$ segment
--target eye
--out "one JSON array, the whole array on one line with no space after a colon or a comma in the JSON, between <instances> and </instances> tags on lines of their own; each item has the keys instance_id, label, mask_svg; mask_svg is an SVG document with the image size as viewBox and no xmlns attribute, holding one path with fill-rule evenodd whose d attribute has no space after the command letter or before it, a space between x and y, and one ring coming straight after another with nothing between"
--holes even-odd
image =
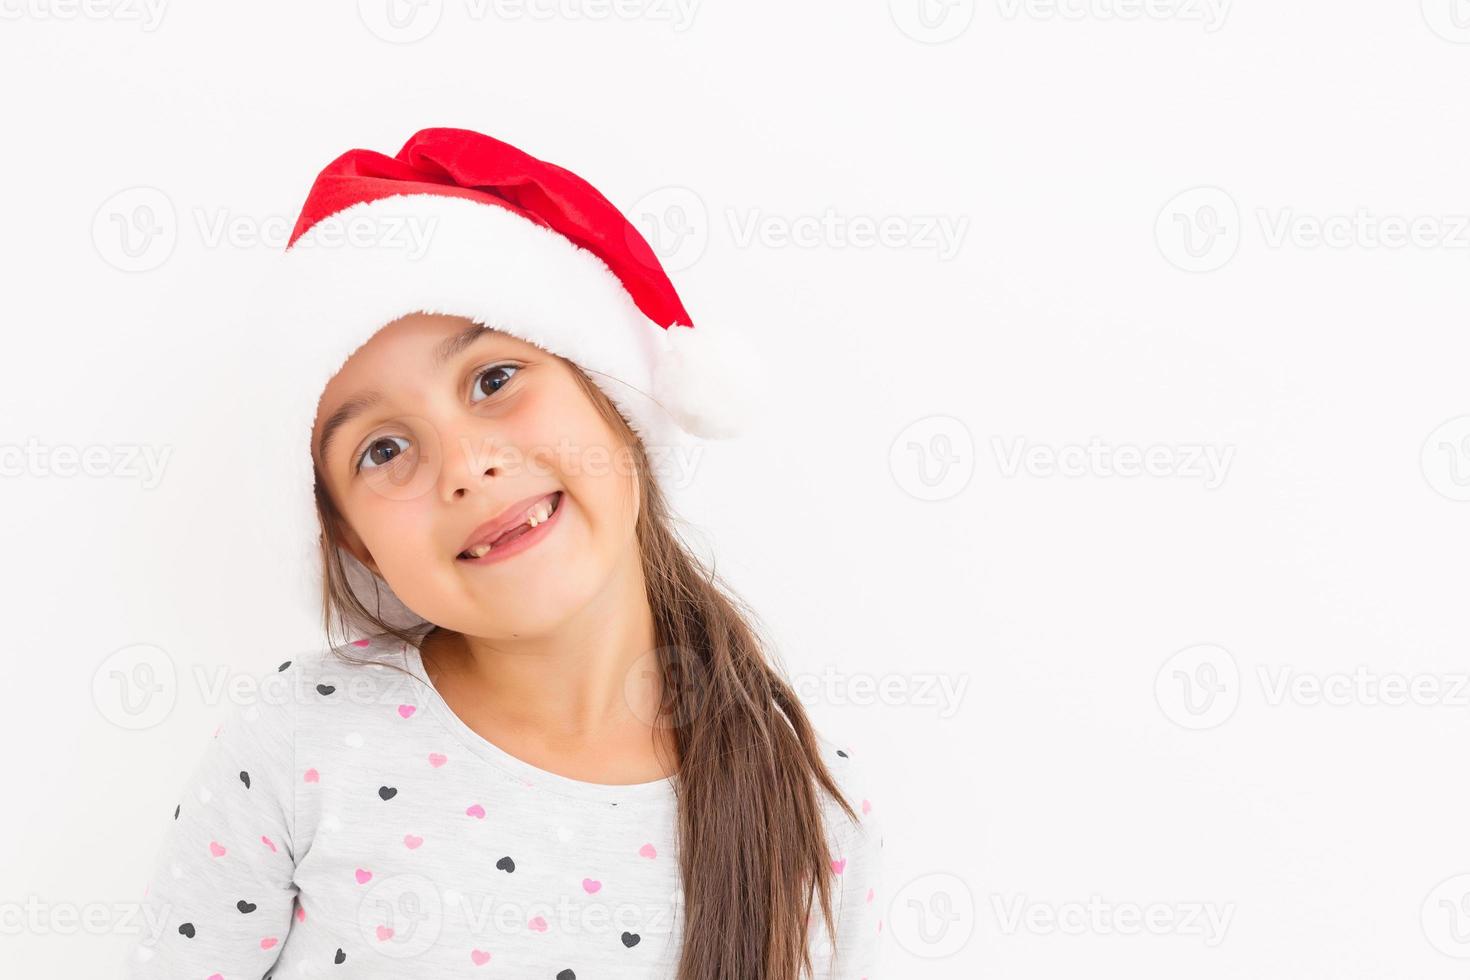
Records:
<instances>
[{"instance_id":1,"label":"eye","mask_svg":"<svg viewBox=\"0 0 1470 980\"><path fill-rule=\"evenodd\" d=\"M357 470L378 468L392 463L406 450L397 448L395 443L408 441L397 437L390 436L376 439L368 446L358 461Z\"/></svg>"},{"instance_id":2,"label":"eye","mask_svg":"<svg viewBox=\"0 0 1470 980\"><path fill-rule=\"evenodd\" d=\"M476 377L472 393L472 402L480 402L486 398L474 398L475 393L484 392L486 397L492 396L505 386L519 369L519 365L509 364L496 364L479 373Z\"/></svg>"}]
</instances>

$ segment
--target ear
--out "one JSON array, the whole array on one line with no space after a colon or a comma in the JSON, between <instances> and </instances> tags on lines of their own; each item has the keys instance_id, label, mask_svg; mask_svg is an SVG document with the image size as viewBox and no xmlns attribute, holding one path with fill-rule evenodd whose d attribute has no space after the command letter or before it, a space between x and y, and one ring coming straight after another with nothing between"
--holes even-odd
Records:
<instances>
[{"instance_id":1,"label":"ear","mask_svg":"<svg viewBox=\"0 0 1470 980\"><path fill-rule=\"evenodd\" d=\"M344 522L339 522L335 528L340 546L344 548L363 565L381 578L381 572L373 560L370 552L355 531Z\"/></svg>"}]
</instances>

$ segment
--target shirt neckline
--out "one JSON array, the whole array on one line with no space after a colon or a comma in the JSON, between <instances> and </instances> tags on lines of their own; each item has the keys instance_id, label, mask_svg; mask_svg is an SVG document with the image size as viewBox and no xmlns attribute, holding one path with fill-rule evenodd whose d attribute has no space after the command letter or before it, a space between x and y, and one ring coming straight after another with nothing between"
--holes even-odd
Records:
<instances>
[{"instance_id":1,"label":"shirt neckline","mask_svg":"<svg viewBox=\"0 0 1470 980\"><path fill-rule=\"evenodd\" d=\"M614 805L635 802L673 802L677 796L677 774L648 782L629 784L604 784L579 780L539 768L507 752L468 726L450 707L429 678L416 643L402 642L401 648L409 667L424 686L424 698L431 713L476 755L492 765L511 774L516 780L527 786L583 800Z\"/></svg>"}]
</instances>

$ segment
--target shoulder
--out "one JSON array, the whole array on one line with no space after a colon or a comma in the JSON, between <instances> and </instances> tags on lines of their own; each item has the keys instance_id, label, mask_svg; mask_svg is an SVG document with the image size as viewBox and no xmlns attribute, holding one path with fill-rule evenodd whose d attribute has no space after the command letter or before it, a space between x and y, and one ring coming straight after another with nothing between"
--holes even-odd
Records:
<instances>
[{"instance_id":1,"label":"shoulder","mask_svg":"<svg viewBox=\"0 0 1470 980\"><path fill-rule=\"evenodd\" d=\"M276 655L281 659L256 667L256 696L243 708L251 720L269 717L275 724L303 727L328 715L339 718L341 713L404 701L420 682L412 670L404 645L391 636L380 635L361 640Z\"/></svg>"}]
</instances>

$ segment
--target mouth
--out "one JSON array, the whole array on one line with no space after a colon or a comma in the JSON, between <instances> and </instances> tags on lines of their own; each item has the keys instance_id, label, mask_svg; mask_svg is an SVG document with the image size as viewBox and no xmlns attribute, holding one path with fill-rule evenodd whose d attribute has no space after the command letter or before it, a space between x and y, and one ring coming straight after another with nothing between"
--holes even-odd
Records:
<instances>
[{"instance_id":1,"label":"mouth","mask_svg":"<svg viewBox=\"0 0 1470 980\"><path fill-rule=\"evenodd\" d=\"M527 508L518 523L479 541L457 555L456 560L471 562L489 561L529 546L532 540L540 537L542 528L551 523L559 511L564 492L559 490L536 501Z\"/></svg>"}]
</instances>

